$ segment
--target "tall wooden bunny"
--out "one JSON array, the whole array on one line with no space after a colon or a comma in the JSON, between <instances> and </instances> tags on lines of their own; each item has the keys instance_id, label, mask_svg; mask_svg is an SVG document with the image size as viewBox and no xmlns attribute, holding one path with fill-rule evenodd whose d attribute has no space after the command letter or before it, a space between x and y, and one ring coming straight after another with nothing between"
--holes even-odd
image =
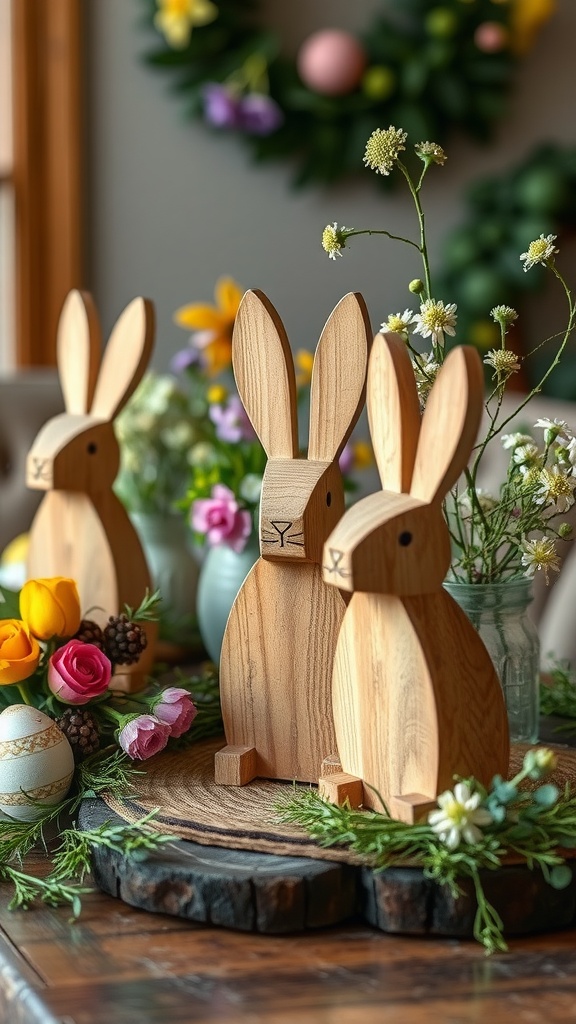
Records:
<instances>
[{"instance_id":1,"label":"tall wooden bunny","mask_svg":"<svg viewBox=\"0 0 576 1024\"><path fill-rule=\"evenodd\" d=\"M344 511L343 481L337 461L362 409L371 333L363 298L351 292L340 301L328 319L316 348L311 385L308 458L299 458L295 374L289 343L277 312L263 293L249 290L242 299L233 334L233 366L240 397L268 457L262 488L260 515L260 557L243 584L230 613L223 642L220 667L220 689L227 746L215 756L216 782L240 786L256 776L317 782L323 758L335 752L331 699L332 660L346 602L337 589L323 585L321 564L323 542Z\"/></svg>"},{"instance_id":2,"label":"tall wooden bunny","mask_svg":"<svg viewBox=\"0 0 576 1024\"><path fill-rule=\"evenodd\" d=\"M383 490L364 498L347 511L325 543L324 581L352 593L337 644L333 681L333 704L337 742L343 774L327 776L320 782L323 793L338 803L344 798L382 810L381 798L393 817L412 823L434 805L438 794L453 785L453 775L474 776L486 786L496 772L506 777L509 753L508 724L502 689L487 651L465 614L442 587L450 561L450 540L441 502L466 466L479 427L483 397L483 374L476 350L459 346L449 353L431 391L422 420L413 371L405 343L395 334L376 337L369 363L367 397L370 431Z\"/></svg>"},{"instance_id":3,"label":"tall wooden bunny","mask_svg":"<svg viewBox=\"0 0 576 1024\"><path fill-rule=\"evenodd\" d=\"M27 577L69 576L77 581L83 613L103 625L109 616L122 610L125 603L137 607L152 584L140 541L122 504L111 489L119 466L119 449L112 422L142 378L152 352L154 328L154 306L145 298L134 299L122 313L112 331L100 366L101 338L98 316L91 295L77 290L70 292L64 304L58 328L57 359L66 412L53 418L40 430L29 453L27 463L27 486L47 491L31 526ZM145 623L148 645L137 665L122 667L114 678L115 684L129 690L138 689L151 665L157 629L155 623Z\"/></svg>"}]
</instances>

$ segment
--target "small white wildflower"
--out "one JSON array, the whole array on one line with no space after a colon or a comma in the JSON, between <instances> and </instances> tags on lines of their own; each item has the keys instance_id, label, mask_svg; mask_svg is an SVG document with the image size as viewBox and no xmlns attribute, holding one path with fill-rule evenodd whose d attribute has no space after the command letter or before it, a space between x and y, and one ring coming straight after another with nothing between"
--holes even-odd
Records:
<instances>
[{"instance_id":1,"label":"small white wildflower","mask_svg":"<svg viewBox=\"0 0 576 1024\"><path fill-rule=\"evenodd\" d=\"M434 359L433 353L421 353L418 358L412 360L419 398L421 405L424 405L430 392L440 368L440 364Z\"/></svg>"},{"instance_id":2,"label":"small white wildflower","mask_svg":"<svg viewBox=\"0 0 576 1024\"><path fill-rule=\"evenodd\" d=\"M191 466L199 468L208 468L214 465L217 460L216 450L212 444L208 442L199 442L191 448L188 458L188 461Z\"/></svg>"},{"instance_id":3,"label":"small white wildflower","mask_svg":"<svg viewBox=\"0 0 576 1024\"><path fill-rule=\"evenodd\" d=\"M338 256L342 257L342 250L346 244L346 232L351 230L342 225L339 229L337 222L328 225L324 228L322 236L322 247L328 255L330 259L334 259Z\"/></svg>"},{"instance_id":4,"label":"small white wildflower","mask_svg":"<svg viewBox=\"0 0 576 1024\"><path fill-rule=\"evenodd\" d=\"M504 449L516 448L523 445L530 444L534 445L535 441L531 435L526 434L519 432L501 435L501 441Z\"/></svg>"},{"instance_id":5,"label":"small white wildflower","mask_svg":"<svg viewBox=\"0 0 576 1024\"><path fill-rule=\"evenodd\" d=\"M407 137L407 133L390 125L388 129L376 129L371 135L367 142L363 162L370 169L383 175L389 175L401 151L405 151L405 143Z\"/></svg>"},{"instance_id":6,"label":"small white wildflower","mask_svg":"<svg viewBox=\"0 0 576 1024\"><path fill-rule=\"evenodd\" d=\"M513 460L516 465L523 467L529 467L535 465L540 456L540 452L536 443L527 443L516 446L513 452Z\"/></svg>"},{"instance_id":7,"label":"small white wildflower","mask_svg":"<svg viewBox=\"0 0 576 1024\"><path fill-rule=\"evenodd\" d=\"M481 488L476 488L476 497L482 513L490 513L498 504L498 500L488 492ZM471 497L468 491L464 491L458 497L458 503L461 508L463 514L463 518L467 518L471 515L472 509L472 502Z\"/></svg>"},{"instance_id":8,"label":"small white wildflower","mask_svg":"<svg viewBox=\"0 0 576 1024\"><path fill-rule=\"evenodd\" d=\"M441 146L433 142L424 141L419 143L415 144L414 148L417 155L424 163L428 165L433 162L441 166L443 166L447 158L446 154Z\"/></svg>"},{"instance_id":9,"label":"small white wildflower","mask_svg":"<svg viewBox=\"0 0 576 1024\"><path fill-rule=\"evenodd\" d=\"M546 445L550 445L563 431L567 429L566 421L557 419L552 420L548 418L543 417L538 419L534 425L536 427L542 428L544 431L544 440Z\"/></svg>"},{"instance_id":10,"label":"small white wildflower","mask_svg":"<svg viewBox=\"0 0 576 1024\"><path fill-rule=\"evenodd\" d=\"M507 377L521 368L516 353L510 350L504 349L493 349L485 356L483 361L494 368L497 377Z\"/></svg>"},{"instance_id":11,"label":"small white wildflower","mask_svg":"<svg viewBox=\"0 0 576 1024\"><path fill-rule=\"evenodd\" d=\"M566 439L562 439L567 455L569 462L573 468L576 467L576 438L572 437L570 440Z\"/></svg>"},{"instance_id":12,"label":"small white wildflower","mask_svg":"<svg viewBox=\"0 0 576 1024\"><path fill-rule=\"evenodd\" d=\"M574 503L574 489L576 485L576 479L570 474L565 473L560 466L556 465L551 468L543 468L540 474L540 483L534 495L534 502L539 505L547 506L551 504L555 505L557 511L561 513L568 511Z\"/></svg>"},{"instance_id":13,"label":"small white wildflower","mask_svg":"<svg viewBox=\"0 0 576 1024\"><path fill-rule=\"evenodd\" d=\"M542 571L548 584L548 571L560 572L560 564L553 540L549 538L542 537L530 540L526 539L521 542L520 548L523 552L521 562L526 568L525 576L533 577L536 570Z\"/></svg>"},{"instance_id":14,"label":"small white wildflower","mask_svg":"<svg viewBox=\"0 0 576 1024\"><path fill-rule=\"evenodd\" d=\"M249 473L243 477L240 483L239 490L240 495L245 501L256 504L259 501L262 487L262 478L259 474Z\"/></svg>"},{"instance_id":15,"label":"small white wildflower","mask_svg":"<svg viewBox=\"0 0 576 1024\"><path fill-rule=\"evenodd\" d=\"M391 331L402 335L407 335L410 331L411 324L413 323L414 317L413 311L405 308L404 313L390 314L387 321L381 324L380 332Z\"/></svg>"},{"instance_id":16,"label":"small white wildflower","mask_svg":"<svg viewBox=\"0 0 576 1024\"><path fill-rule=\"evenodd\" d=\"M478 792L472 792L468 783L460 782L455 785L454 792L447 790L438 797L439 810L428 813L428 822L433 830L450 851L456 849L462 840L472 845L479 843L483 836L481 827L491 824L493 820L492 816L486 808L479 806L481 797Z\"/></svg>"},{"instance_id":17,"label":"small white wildflower","mask_svg":"<svg viewBox=\"0 0 576 1024\"><path fill-rule=\"evenodd\" d=\"M441 344L444 339L444 333L454 337L457 318L457 306L453 303L446 304L441 300L427 299L420 307L420 312L414 316L415 332L425 338L432 337L433 344Z\"/></svg>"},{"instance_id":18,"label":"small white wildflower","mask_svg":"<svg viewBox=\"0 0 576 1024\"><path fill-rule=\"evenodd\" d=\"M529 245L528 250L520 255L520 260L524 262L524 270L525 272L535 265L539 264L543 264L550 260L553 255L559 251L553 244L558 236L550 234L546 236L542 233L539 238L533 241Z\"/></svg>"},{"instance_id":19,"label":"small white wildflower","mask_svg":"<svg viewBox=\"0 0 576 1024\"><path fill-rule=\"evenodd\" d=\"M500 305L495 307L491 310L490 315L495 322L500 324L502 328L506 331L507 328L518 319L518 314L516 310L506 305Z\"/></svg>"}]
</instances>

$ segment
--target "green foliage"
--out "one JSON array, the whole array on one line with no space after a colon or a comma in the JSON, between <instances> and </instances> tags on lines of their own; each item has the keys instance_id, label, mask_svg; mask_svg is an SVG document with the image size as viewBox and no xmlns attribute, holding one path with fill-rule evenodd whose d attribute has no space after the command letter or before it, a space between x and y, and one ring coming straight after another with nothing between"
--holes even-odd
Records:
<instances>
[{"instance_id":1,"label":"green foliage","mask_svg":"<svg viewBox=\"0 0 576 1024\"><path fill-rule=\"evenodd\" d=\"M363 140L379 125L401 123L413 136L443 141L451 129L460 128L476 138L487 139L497 119L502 116L515 69L514 40L510 35L499 52L486 52L478 47L473 37L479 24L498 22L506 34L512 5L496 5L490 0L478 0L473 4L447 0L439 7L437 0L389 0L366 27L360 39L368 60L362 82L349 94L332 98L307 88L298 75L295 61L281 52L281 39L257 24L258 4L237 0L220 0L217 18L208 25L195 27L185 48L173 49L155 27L156 0L140 0L143 27L154 33L154 43L143 57L149 66L169 76L171 90L178 95L188 117L203 117L202 86L208 83L237 84L246 79L246 70L257 56L262 69L257 88L248 90L267 93L282 110L284 121L276 131L263 136L236 129L256 161L293 157L296 164L295 185L332 184L360 166ZM379 178L377 184L389 186L390 180Z\"/></svg>"},{"instance_id":2,"label":"green foliage","mask_svg":"<svg viewBox=\"0 0 576 1024\"><path fill-rule=\"evenodd\" d=\"M497 911L486 898L483 886L483 873L500 868L507 854L513 853L522 858L530 869L539 869L548 883L559 890L566 887L572 882L572 870L557 850L576 845L576 795L571 794L568 785L562 794L554 784L546 783L533 792L522 787L526 778L543 778L554 766L554 759L550 751L539 749L526 753L521 771L509 782L496 776L488 793L475 780L469 780L470 790L481 795L480 807L487 809L492 817L491 823L483 827L477 842L469 842L462 836L455 848L450 848L445 838L428 821L411 825L391 819L386 813L351 809L348 805L336 806L326 802L314 790L292 795L275 807L280 820L300 826L323 847L342 846L359 855L374 869L382 870L399 865L421 866L426 876L447 887L456 898L460 893L459 882L464 879L472 880L477 902L474 935L488 953L506 950L502 921Z\"/></svg>"},{"instance_id":3,"label":"green foliage","mask_svg":"<svg viewBox=\"0 0 576 1024\"><path fill-rule=\"evenodd\" d=\"M527 294L540 294L547 284L544 268L536 267L527 275L517 257L535 237L549 233L568 235L576 229L576 147L547 144L536 148L529 156L502 173L477 180L469 189L464 220L448 234L443 246L442 271L438 294L458 304L460 337L486 350L498 343L498 332L487 316L490 308L504 302L520 310ZM544 386L544 391L568 399L576 398L576 358L572 351ZM534 357L523 364L526 388L533 387L545 363L546 352L534 351ZM510 330L510 341L522 327L517 325ZM548 345L554 345L556 338L550 337Z\"/></svg>"},{"instance_id":4,"label":"green foliage","mask_svg":"<svg viewBox=\"0 0 576 1024\"><path fill-rule=\"evenodd\" d=\"M569 669L558 666L551 672L549 682L540 685L540 712L544 715L553 715L572 719L576 719L576 684L571 676ZM576 724L568 723L560 727L563 730L576 730Z\"/></svg>"}]
</instances>

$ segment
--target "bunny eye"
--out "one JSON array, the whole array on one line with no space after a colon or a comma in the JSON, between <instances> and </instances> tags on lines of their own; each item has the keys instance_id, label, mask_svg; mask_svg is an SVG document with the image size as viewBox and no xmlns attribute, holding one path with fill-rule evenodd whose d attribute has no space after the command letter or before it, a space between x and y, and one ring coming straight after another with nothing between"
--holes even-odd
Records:
<instances>
[{"instance_id":1,"label":"bunny eye","mask_svg":"<svg viewBox=\"0 0 576 1024\"><path fill-rule=\"evenodd\" d=\"M331 505L332 500L332 496L330 491L328 491L326 495L326 503L327 507L330 507Z\"/></svg>"},{"instance_id":2,"label":"bunny eye","mask_svg":"<svg viewBox=\"0 0 576 1024\"><path fill-rule=\"evenodd\" d=\"M97 444L94 442L90 442L87 446L87 452L90 454L95 454L97 451Z\"/></svg>"},{"instance_id":3,"label":"bunny eye","mask_svg":"<svg viewBox=\"0 0 576 1024\"><path fill-rule=\"evenodd\" d=\"M405 547L411 544L413 538L412 534L408 531L404 531L399 535L398 540L400 545Z\"/></svg>"}]
</instances>

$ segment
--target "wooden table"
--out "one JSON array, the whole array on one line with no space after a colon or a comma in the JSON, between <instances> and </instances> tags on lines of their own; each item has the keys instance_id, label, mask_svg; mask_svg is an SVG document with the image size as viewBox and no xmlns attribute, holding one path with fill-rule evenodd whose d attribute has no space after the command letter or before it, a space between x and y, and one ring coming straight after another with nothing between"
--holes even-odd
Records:
<instances>
[{"instance_id":1,"label":"wooden table","mask_svg":"<svg viewBox=\"0 0 576 1024\"><path fill-rule=\"evenodd\" d=\"M233 932L133 909L119 901L97 892L85 898L80 920L71 925L67 908L7 911L8 893L0 886L0 1021L9 1024L185 1024L192 1022L242 1022L252 1024L380 1024L384 1020L406 1024L480 1022L526 1024L563 1024L576 1018L576 932L571 931L510 941L510 952L487 958L476 942L395 938L357 924L287 938ZM40 857L34 870L42 871Z\"/></svg>"}]
</instances>

